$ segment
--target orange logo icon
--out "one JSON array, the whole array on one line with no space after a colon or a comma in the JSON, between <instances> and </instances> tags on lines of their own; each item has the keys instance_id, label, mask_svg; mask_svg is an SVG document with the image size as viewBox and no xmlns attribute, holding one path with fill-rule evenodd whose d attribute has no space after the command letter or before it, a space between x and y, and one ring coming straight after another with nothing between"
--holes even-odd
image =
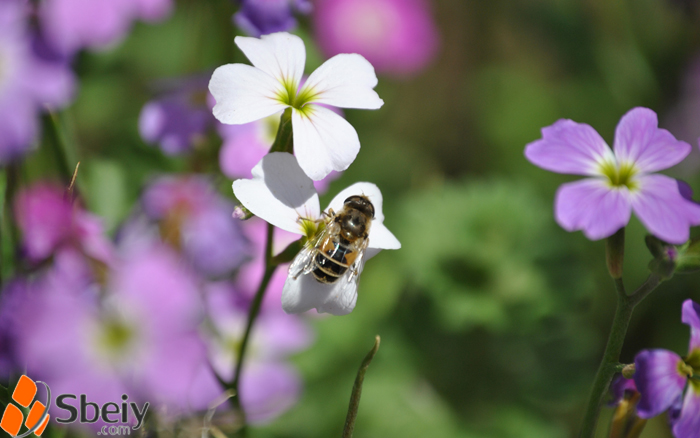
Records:
<instances>
[{"instance_id":1,"label":"orange logo icon","mask_svg":"<svg viewBox=\"0 0 700 438\"><path fill-rule=\"evenodd\" d=\"M6 408L0 421L0 427L12 437L21 438L33 433L39 437L45 429L50 417L44 404L37 400L35 400L26 419L25 425L28 429L28 431L18 436L24 417L23 413L14 403L9 403ZM24 374L19 380L13 393L12 398L16 403L25 408L28 408L34 399L37 392L37 385L32 379ZM47 391L47 405L50 405L50 391L48 385L44 382L38 382L43 383Z\"/></svg>"}]
</instances>

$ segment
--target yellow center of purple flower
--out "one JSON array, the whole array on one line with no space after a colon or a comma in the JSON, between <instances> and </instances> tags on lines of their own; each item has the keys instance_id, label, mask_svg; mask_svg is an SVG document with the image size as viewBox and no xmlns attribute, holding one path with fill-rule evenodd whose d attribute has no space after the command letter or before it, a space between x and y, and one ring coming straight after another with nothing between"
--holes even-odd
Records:
<instances>
[{"instance_id":1,"label":"yellow center of purple flower","mask_svg":"<svg viewBox=\"0 0 700 438\"><path fill-rule=\"evenodd\" d=\"M635 190L638 186L634 178L637 172L636 168L632 164L626 163L619 164L615 162L607 161L601 165L600 170L603 175L607 177L609 185L614 188L620 188L625 187L630 190Z\"/></svg>"},{"instance_id":2,"label":"yellow center of purple flower","mask_svg":"<svg viewBox=\"0 0 700 438\"><path fill-rule=\"evenodd\" d=\"M109 319L103 324L97 340L102 351L109 356L120 357L126 352L134 337L134 330L122 321L114 319Z\"/></svg>"},{"instance_id":3,"label":"yellow center of purple flower","mask_svg":"<svg viewBox=\"0 0 700 438\"><path fill-rule=\"evenodd\" d=\"M687 364L682 360L678 362L678 370L679 374L685 377L690 378L694 375L694 368Z\"/></svg>"}]
</instances>

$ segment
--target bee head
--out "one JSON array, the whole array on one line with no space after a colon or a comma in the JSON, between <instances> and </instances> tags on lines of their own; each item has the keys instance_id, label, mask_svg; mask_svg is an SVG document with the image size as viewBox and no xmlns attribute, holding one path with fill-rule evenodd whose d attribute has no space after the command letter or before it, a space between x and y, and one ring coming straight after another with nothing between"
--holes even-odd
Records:
<instances>
[{"instance_id":1,"label":"bee head","mask_svg":"<svg viewBox=\"0 0 700 438\"><path fill-rule=\"evenodd\" d=\"M344 202L344 206L348 208L355 209L359 211L373 219L375 215L374 207L369 198L363 195L354 195L347 198Z\"/></svg>"}]
</instances>

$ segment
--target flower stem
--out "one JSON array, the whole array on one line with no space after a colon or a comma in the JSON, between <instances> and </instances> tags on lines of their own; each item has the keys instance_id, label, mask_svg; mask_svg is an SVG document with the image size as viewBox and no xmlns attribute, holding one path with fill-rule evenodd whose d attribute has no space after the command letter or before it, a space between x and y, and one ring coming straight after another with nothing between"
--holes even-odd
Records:
<instances>
[{"instance_id":1,"label":"flower stem","mask_svg":"<svg viewBox=\"0 0 700 438\"><path fill-rule=\"evenodd\" d=\"M587 406L579 438L593 438L600 409L613 377L617 370L617 366L627 330L635 304L627 296L618 295L618 300L616 310L608 340L603 357L597 372Z\"/></svg>"},{"instance_id":2,"label":"flower stem","mask_svg":"<svg viewBox=\"0 0 700 438\"><path fill-rule=\"evenodd\" d=\"M380 337L378 334L375 339L375 344L365 357L359 369L353 386L348 411L342 437L345 438L351 438L354 430L354 427L358 411L364 378L365 373L378 350L380 343Z\"/></svg>"},{"instance_id":3,"label":"flower stem","mask_svg":"<svg viewBox=\"0 0 700 438\"><path fill-rule=\"evenodd\" d=\"M624 242L624 234L618 232L609 238L606 246L608 266L615 283L617 294L617 305L606 347L596 375L584 417L579 438L592 438L595 433L597 421L601 406L607 393L613 377L620 369L619 359L629 324L634 308L652 291L659 285L662 280L656 273L652 273L642 285L631 295L627 295L621 276L622 257Z\"/></svg>"},{"instance_id":4,"label":"flower stem","mask_svg":"<svg viewBox=\"0 0 700 438\"><path fill-rule=\"evenodd\" d=\"M282 114L276 138L269 152L284 152L293 153L294 152L293 145L292 115L292 107L286 109Z\"/></svg>"},{"instance_id":5,"label":"flower stem","mask_svg":"<svg viewBox=\"0 0 700 438\"><path fill-rule=\"evenodd\" d=\"M256 319L259 314L263 299L268 285L278 264L274 263L272 253L273 234L274 226L268 223L265 250L265 264L264 273L257 291L254 297L249 310L246 329L237 356L234 372L234 377L228 389L233 390L235 395L232 399L234 408L239 415L239 419L241 423L241 430L244 432L246 425L246 419L245 412L242 406L239 390L241 375L244 362L251 333Z\"/></svg>"}]
</instances>

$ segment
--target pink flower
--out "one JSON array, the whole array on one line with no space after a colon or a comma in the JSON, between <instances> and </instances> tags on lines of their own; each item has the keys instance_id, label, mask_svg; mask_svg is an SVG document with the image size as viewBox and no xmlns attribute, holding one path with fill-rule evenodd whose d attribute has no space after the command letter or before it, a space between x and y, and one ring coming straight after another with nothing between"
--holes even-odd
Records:
<instances>
[{"instance_id":1,"label":"pink flower","mask_svg":"<svg viewBox=\"0 0 700 438\"><path fill-rule=\"evenodd\" d=\"M319 44L327 56L343 53L359 53L375 66L377 72L395 75L408 75L417 73L426 67L435 57L439 44L437 30L431 16L429 9L423 0L323 0L318 2L314 17L314 24Z\"/></svg>"}]
</instances>

